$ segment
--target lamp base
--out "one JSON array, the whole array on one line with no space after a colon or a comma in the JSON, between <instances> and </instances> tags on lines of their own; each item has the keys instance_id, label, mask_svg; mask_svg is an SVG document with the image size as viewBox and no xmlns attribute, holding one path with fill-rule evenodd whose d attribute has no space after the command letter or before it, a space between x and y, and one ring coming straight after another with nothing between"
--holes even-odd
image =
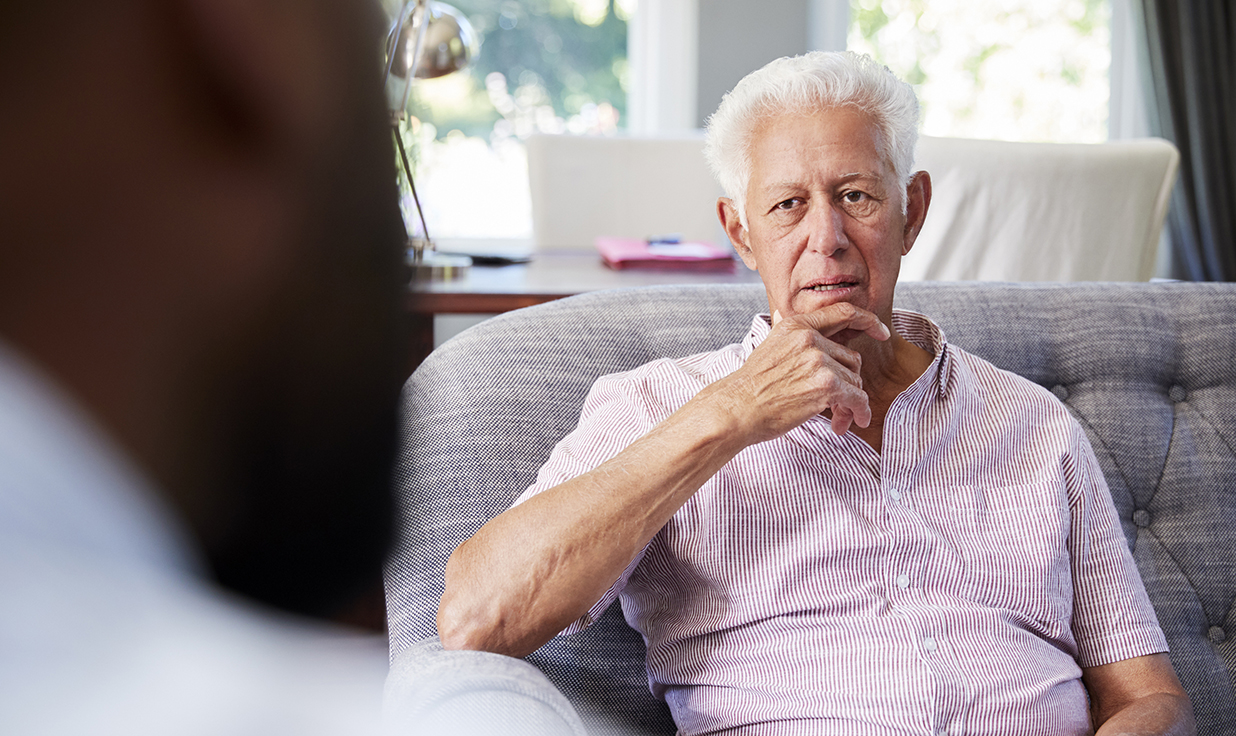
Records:
<instances>
[{"instance_id":1,"label":"lamp base","mask_svg":"<svg viewBox=\"0 0 1236 736\"><path fill-rule=\"evenodd\" d=\"M472 265L472 259L467 256L459 255L446 255L431 251L421 251L420 258L416 258L416 251L410 249L407 260L408 265L412 272L412 282L447 281L464 277Z\"/></svg>"}]
</instances>

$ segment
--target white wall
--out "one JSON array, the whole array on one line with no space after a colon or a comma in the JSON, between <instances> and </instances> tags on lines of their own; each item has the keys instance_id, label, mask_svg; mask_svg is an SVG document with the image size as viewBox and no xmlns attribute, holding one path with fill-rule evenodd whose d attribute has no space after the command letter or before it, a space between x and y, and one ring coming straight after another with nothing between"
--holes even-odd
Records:
<instances>
[{"instance_id":1,"label":"white wall","mask_svg":"<svg viewBox=\"0 0 1236 736\"><path fill-rule=\"evenodd\" d=\"M699 128L718 106L723 96L745 75L779 57L804 53L809 49L809 29L807 21L809 0L699 0L697 115L694 124Z\"/></svg>"},{"instance_id":2,"label":"white wall","mask_svg":"<svg viewBox=\"0 0 1236 736\"><path fill-rule=\"evenodd\" d=\"M630 66L631 86L628 101L628 129L635 134L681 133L697 126L696 90L699 84L698 63L699 0L642 0L628 28L628 58Z\"/></svg>"},{"instance_id":3,"label":"white wall","mask_svg":"<svg viewBox=\"0 0 1236 736\"><path fill-rule=\"evenodd\" d=\"M812 49L844 50L849 14L849 0L641 0L628 39L633 81L629 106L630 131L637 134L678 133L701 126L717 107L723 95L746 74L781 56L800 54Z\"/></svg>"}]
</instances>

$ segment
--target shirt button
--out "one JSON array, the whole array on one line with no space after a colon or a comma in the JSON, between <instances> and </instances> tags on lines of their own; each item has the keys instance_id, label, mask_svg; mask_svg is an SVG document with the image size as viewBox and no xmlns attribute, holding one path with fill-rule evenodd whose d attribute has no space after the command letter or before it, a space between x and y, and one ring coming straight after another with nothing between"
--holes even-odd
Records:
<instances>
[{"instance_id":1,"label":"shirt button","mask_svg":"<svg viewBox=\"0 0 1236 736\"><path fill-rule=\"evenodd\" d=\"M932 637L927 637L923 639L923 646L926 651L930 652L934 652L937 648L937 644L936 640Z\"/></svg>"},{"instance_id":2,"label":"shirt button","mask_svg":"<svg viewBox=\"0 0 1236 736\"><path fill-rule=\"evenodd\" d=\"M907 574L902 574L897 577L895 582L899 588L903 590L909 587L910 580Z\"/></svg>"},{"instance_id":3,"label":"shirt button","mask_svg":"<svg viewBox=\"0 0 1236 736\"><path fill-rule=\"evenodd\" d=\"M900 501L902 497L902 493L896 488L892 488L889 492L890 497L895 501Z\"/></svg>"}]
</instances>

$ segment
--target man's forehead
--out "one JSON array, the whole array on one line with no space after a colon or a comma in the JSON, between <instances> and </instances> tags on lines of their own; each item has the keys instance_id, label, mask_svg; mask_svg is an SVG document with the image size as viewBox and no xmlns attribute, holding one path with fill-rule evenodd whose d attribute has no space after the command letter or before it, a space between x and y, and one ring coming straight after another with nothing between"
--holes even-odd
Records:
<instances>
[{"instance_id":1,"label":"man's forehead","mask_svg":"<svg viewBox=\"0 0 1236 736\"><path fill-rule=\"evenodd\" d=\"M760 188L774 188L796 184L801 176L808 173L818 174L821 166L828 167L828 178L839 181L866 179L884 179L891 175L893 168L882 143L883 135L878 125L865 112L852 107L827 107L814 110L794 110L768 114L754 129L749 150L752 174L758 174Z\"/></svg>"},{"instance_id":2,"label":"man's forehead","mask_svg":"<svg viewBox=\"0 0 1236 736\"><path fill-rule=\"evenodd\" d=\"M752 127L753 139L761 137L772 129L781 128L789 124L811 121L813 127L820 129L827 129L851 125L859 126L869 131L872 136L879 137L880 130L874 118L867 112L856 105L845 104L841 105L796 106L781 108L766 108Z\"/></svg>"}]
</instances>

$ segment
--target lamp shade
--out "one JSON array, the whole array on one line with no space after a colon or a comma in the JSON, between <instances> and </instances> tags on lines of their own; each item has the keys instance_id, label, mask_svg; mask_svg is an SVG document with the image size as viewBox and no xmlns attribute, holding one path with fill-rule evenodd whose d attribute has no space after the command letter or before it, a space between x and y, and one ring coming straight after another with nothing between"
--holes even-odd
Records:
<instances>
[{"instance_id":1,"label":"lamp shade","mask_svg":"<svg viewBox=\"0 0 1236 736\"><path fill-rule=\"evenodd\" d=\"M418 62L415 68L415 77L424 79L440 77L464 68L477 53L477 37L471 25L461 11L445 3L429 2L428 7L428 18L426 31Z\"/></svg>"},{"instance_id":2,"label":"lamp shade","mask_svg":"<svg viewBox=\"0 0 1236 736\"><path fill-rule=\"evenodd\" d=\"M440 77L464 68L477 52L478 45L476 33L462 12L452 6L443 3L422 1L400 14L400 26L390 62L389 74L407 81L410 70L418 78L423 79Z\"/></svg>"}]
</instances>

